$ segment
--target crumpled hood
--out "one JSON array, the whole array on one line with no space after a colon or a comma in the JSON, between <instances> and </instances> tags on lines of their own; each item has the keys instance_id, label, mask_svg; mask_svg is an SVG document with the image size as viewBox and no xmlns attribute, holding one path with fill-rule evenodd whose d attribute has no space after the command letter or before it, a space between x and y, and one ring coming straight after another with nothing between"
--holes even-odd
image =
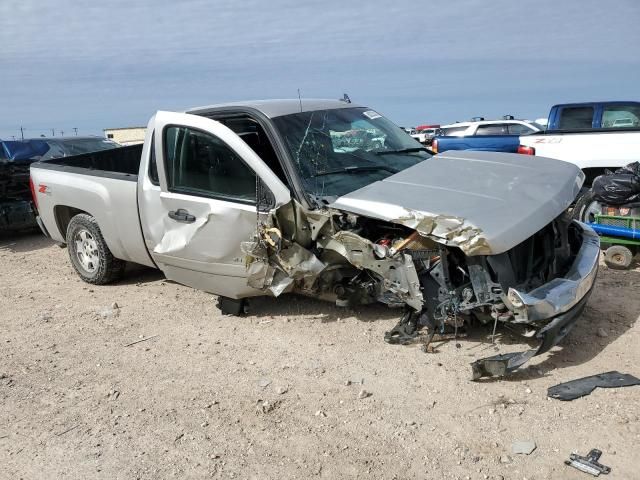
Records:
<instances>
[{"instance_id":1,"label":"crumpled hood","mask_svg":"<svg viewBox=\"0 0 640 480\"><path fill-rule=\"evenodd\" d=\"M584 180L584 175L575 164L543 157L504 153L469 151L456 151L440 154L396 174L338 198L329 207L408 226L442 243L459 247L468 255L484 255L501 253L514 247L541 229L566 210L577 195Z\"/></svg>"}]
</instances>

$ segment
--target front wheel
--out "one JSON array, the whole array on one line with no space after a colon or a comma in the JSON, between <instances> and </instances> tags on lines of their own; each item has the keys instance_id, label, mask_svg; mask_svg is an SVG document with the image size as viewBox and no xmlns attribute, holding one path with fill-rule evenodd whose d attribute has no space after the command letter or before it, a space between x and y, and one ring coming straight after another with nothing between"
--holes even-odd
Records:
<instances>
[{"instance_id":1,"label":"front wheel","mask_svg":"<svg viewBox=\"0 0 640 480\"><path fill-rule=\"evenodd\" d=\"M120 278L124 272L125 262L114 257L106 244L95 218L87 214L78 214L71 219L67 229L66 240L71 263L82 280L88 283L100 285L112 282Z\"/></svg>"}]
</instances>

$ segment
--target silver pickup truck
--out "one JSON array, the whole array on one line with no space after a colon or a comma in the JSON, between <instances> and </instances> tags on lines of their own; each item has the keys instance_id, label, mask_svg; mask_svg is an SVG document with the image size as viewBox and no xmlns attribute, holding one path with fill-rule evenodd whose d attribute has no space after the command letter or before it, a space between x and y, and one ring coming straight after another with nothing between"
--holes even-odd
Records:
<instances>
[{"instance_id":1,"label":"silver pickup truck","mask_svg":"<svg viewBox=\"0 0 640 480\"><path fill-rule=\"evenodd\" d=\"M100 285L120 278L126 261L158 268L171 280L218 295L224 313L241 314L248 297L294 292L336 302L340 306L379 302L404 309L399 324L384 338L391 343L408 343L422 326L433 335L474 322L490 325L507 324L539 339L538 348L481 359L473 363L474 378L507 373L562 340L579 316L595 283L600 243L592 230L564 214L582 185L584 176L575 165L551 159L484 152L452 152L435 156L385 117L369 108L332 100L272 100L210 106L179 113L160 111L149 122L144 144L32 164L32 188L43 233L68 248L71 263L83 280Z\"/></svg>"}]
</instances>

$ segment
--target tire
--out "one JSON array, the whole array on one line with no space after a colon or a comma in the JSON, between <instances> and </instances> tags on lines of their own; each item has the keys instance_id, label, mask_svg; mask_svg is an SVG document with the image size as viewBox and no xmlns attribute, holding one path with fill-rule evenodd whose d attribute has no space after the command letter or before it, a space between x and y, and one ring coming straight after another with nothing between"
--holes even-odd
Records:
<instances>
[{"instance_id":1,"label":"tire","mask_svg":"<svg viewBox=\"0 0 640 480\"><path fill-rule=\"evenodd\" d=\"M110 283L122 277L126 263L114 257L108 247L94 217L87 214L78 214L71 219L67 228L66 239L70 260L74 268L82 280L91 284L101 285Z\"/></svg>"},{"instance_id":2,"label":"tire","mask_svg":"<svg viewBox=\"0 0 640 480\"><path fill-rule=\"evenodd\" d=\"M629 248L619 245L615 245L608 248L604 253L604 259L605 263L609 268L616 269L627 269L631 264L633 260L633 254Z\"/></svg>"},{"instance_id":3,"label":"tire","mask_svg":"<svg viewBox=\"0 0 640 480\"><path fill-rule=\"evenodd\" d=\"M584 191L577 199L571 214L573 219L587 223L591 223L595 222L595 213L602 213L602 206L594 198L593 192L589 189Z\"/></svg>"}]
</instances>

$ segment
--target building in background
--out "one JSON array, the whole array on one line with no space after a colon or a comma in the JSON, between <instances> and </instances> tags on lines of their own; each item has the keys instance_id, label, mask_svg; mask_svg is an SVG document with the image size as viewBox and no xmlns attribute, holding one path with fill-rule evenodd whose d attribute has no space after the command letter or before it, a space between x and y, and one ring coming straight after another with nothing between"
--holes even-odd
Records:
<instances>
[{"instance_id":1,"label":"building in background","mask_svg":"<svg viewBox=\"0 0 640 480\"><path fill-rule=\"evenodd\" d=\"M106 138L110 139L122 145L130 145L142 143L144 142L146 127L127 127L123 128L108 128L103 130Z\"/></svg>"}]
</instances>

